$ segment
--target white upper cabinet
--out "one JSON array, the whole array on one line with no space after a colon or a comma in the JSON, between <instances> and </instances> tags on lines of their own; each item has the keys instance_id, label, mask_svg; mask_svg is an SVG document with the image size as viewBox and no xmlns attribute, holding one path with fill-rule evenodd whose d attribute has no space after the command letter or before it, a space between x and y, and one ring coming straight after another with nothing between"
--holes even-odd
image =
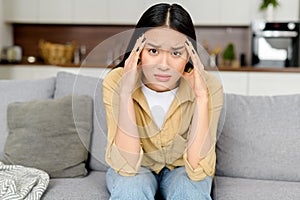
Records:
<instances>
[{"instance_id":1,"label":"white upper cabinet","mask_svg":"<svg viewBox=\"0 0 300 200\"><path fill-rule=\"evenodd\" d=\"M72 22L73 14L72 16L74 4L72 0L50 0L52 1L46 0L39 0L38 19L39 23L70 23Z\"/></svg>"},{"instance_id":2,"label":"white upper cabinet","mask_svg":"<svg viewBox=\"0 0 300 200\"><path fill-rule=\"evenodd\" d=\"M251 7L250 5L252 0L220 0L220 24L229 25L249 25L251 20L250 12L249 8Z\"/></svg>"},{"instance_id":3,"label":"white upper cabinet","mask_svg":"<svg viewBox=\"0 0 300 200\"><path fill-rule=\"evenodd\" d=\"M38 18L38 12L39 0L3 0L3 6L4 18L6 22L11 22L30 23L36 23Z\"/></svg>"},{"instance_id":4,"label":"white upper cabinet","mask_svg":"<svg viewBox=\"0 0 300 200\"><path fill-rule=\"evenodd\" d=\"M120 0L109 0L107 1L108 5L108 17L109 23L114 24L136 24L136 23L140 17L140 16L144 11L141 10L142 1L140 0L132 0L128 1Z\"/></svg>"},{"instance_id":5,"label":"white upper cabinet","mask_svg":"<svg viewBox=\"0 0 300 200\"><path fill-rule=\"evenodd\" d=\"M109 23L108 14L108 1L94 0L73 0L74 7L73 14L73 23L92 24L107 24Z\"/></svg>"},{"instance_id":6,"label":"white upper cabinet","mask_svg":"<svg viewBox=\"0 0 300 200\"><path fill-rule=\"evenodd\" d=\"M278 7L272 11L273 20L271 21L298 21L299 19L299 0L278 0L279 2L279 7ZM259 9L261 2L261 0L251 0L250 7L251 8L250 11L251 20L260 19L265 19L266 17L266 12L264 11L260 11Z\"/></svg>"},{"instance_id":7,"label":"white upper cabinet","mask_svg":"<svg viewBox=\"0 0 300 200\"><path fill-rule=\"evenodd\" d=\"M280 6L274 12L274 20L281 21L297 21L299 18L299 0L280 0L279 2Z\"/></svg>"},{"instance_id":8,"label":"white upper cabinet","mask_svg":"<svg viewBox=\"0 0 300 200\"><path fill-rule=\"evenodd\" d=\"M189 0L191 1L184 1L182 5L183 5L183 7L187 9L191 16L195 25L218 25L220 21L220 0L199 0L195 1Z\"/></svg>"},{"instance_id":9,"label":"white upper cabinet","mask_svg":"<svg viewBox=\"0 0 300 200\"><path fill-rule=\"evenodd\" d=\"M91 24L128 24L135 25L143 12L152 5L163 1L153 0L132 0L128 1L120 0L4 0L4 18L6 22L31 23L56 23ZM191 16L195 25L236 25L249 26L252 20L264 18L264 12L258 10L262 0L173 0L164 0L163 2L180 4L187 9ZM299 0L279 0L280 6L274 10L274 21L294 21L299 19Z\"/></svg>"}]
</instances>

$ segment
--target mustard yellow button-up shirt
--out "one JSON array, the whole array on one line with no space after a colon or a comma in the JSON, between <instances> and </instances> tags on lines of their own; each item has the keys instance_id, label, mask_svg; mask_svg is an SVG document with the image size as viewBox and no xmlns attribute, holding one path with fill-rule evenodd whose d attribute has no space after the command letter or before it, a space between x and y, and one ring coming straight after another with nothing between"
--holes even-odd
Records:
<instances>
[{"instance_id":1,"label":"mustard yellow button-up shirt","mask_svg":"<svg viewBox=\"0 0 300 200\"><path fill-rule=\"evenodd\" d=\"M193 180L201 180L208 176L213 176L215 171L216 157L214 144L211 148L209 152L199 163L197 168L193 169L190 165L187 159L187 145L189 138L189 132L195 108L195 98L194 93L185 79L181 78L178 90L174 99L167 113L163 126L159 129L152 118L149 106L145 97L141 89L141 78L137 83L136 88L132 96L141 144L140 155L139 160L136 166L131 166L119 151L114 142L118 124L119 104L119 93L120 83L123 73L123 68L116 68L109 73L105 78L103 82L103 100L105 105L108 129L108 143L106 151L106 161L112 168L120 174L126 176L135 175L141 166L146 167L157 173L164 167L171 169L180 166L185 166L188 176ZM211 74L205 71L204 75L206 80L209 93L209 113L210 125L209 134L212 140L215 144L216 138L217 127L221 109L223 104L223 95L222 84Z\"/></svg>"}]
</instances>

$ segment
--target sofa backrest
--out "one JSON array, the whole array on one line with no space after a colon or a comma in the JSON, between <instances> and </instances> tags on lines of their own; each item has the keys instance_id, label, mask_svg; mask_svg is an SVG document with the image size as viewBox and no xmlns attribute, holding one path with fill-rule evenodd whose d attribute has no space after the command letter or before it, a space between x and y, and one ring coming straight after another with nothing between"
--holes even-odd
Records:
<instances>
[{"instance_id":1,"label":"sofa backrest","mask_svg":"<svg viewBox=\"0 0 300 200\"><path fill-rule=\"evenodd\" d=\"M91 145L89 149L90 155L89 167L93 170L103 171L107 170L108 166L105 161L105 150L107 138L107 134L106 115L104 106L102 98L102 79L94 77L72 74L74 73L62 72L58 72L56 79L56 85L55 89L54 98L59 98L68 95L72 94L81 95L88 95L92 97L94 102L93 123L93 128L91 140Z\"/></svg>"},{"instance_id":2,"label":"sofa backrest","mask_svg":"<svg viewBox=\"0 0 300 200\"><path fill-rule=\"evenodd\" d=\"M224 98L224 104L219 123L219 133L217 144L217 159L216 174L222 176L252 178L259 179L285 180L290 181L300 181L300 171L298 168L300 165L300 153L299 149L300 143L300 94L279 96L246 96L230 94L226 94Z\"/></svg>"},{"instance_id":3,"label":"sofa backrest","mask_svg":"<svg viewBox=\"0 0 300 200\"><path fill-rule=\"evenodd\" d=\"M16 102L21 102L40 99L49 99L53 97L54 93L55 82L55 78L46 78L48 79L32 80L0 80L0 160L4 159L3 158L4 153L4 146L8 134L7 125L7 107L9 103Z\"/></svg>"}]
</instances>

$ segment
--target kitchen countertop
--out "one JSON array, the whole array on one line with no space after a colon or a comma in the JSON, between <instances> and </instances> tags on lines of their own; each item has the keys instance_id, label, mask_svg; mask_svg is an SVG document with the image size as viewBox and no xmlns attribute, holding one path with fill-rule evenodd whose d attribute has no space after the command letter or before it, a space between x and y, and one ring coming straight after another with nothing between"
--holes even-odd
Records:
<instances>
[{"instance_id":1,"label":"kitchen countertop","mask_svg":"<svg viewBox=\"0 0 300 200\"><path fill-rule=\"evenodd\" d=\"M289 73L293 72L300 73L300 67L296 67L278 68L269 68L271 67L265 68L258 68L250 66L245 66L247 67L238 67L240 68L232 67L218 67L217 70L222 71L228 71L245 72L289 72ZM214 70L212 67L211 70Z\"/></svg>"},{"instance_id":2,"label":"kitchen countertop","mask_svg":"<svg viewBox=\"0 0 300 200\"><path fill-rule=\"evenodd\" d=\"M225 67L219 66L221 67L209 67L205 68L206 70L211 71L223 71L242 72L286 72L291 73L295 72L296 73L300 73L300 67L296 67L278 68L269 68L271 67L263 68L258 68L250 66L240 67ZM88 68L111 68L114 66L107 66L109 67L103 66L92 65L68 64L52 65L40 63L36 63L34 64L0 64L0 67L12 67L16 66L20 67L24 66L25 67L40 67L44 65L47 66L53 66L71 68L77 68L81 67Z\"/></svg>"}]
</instances>

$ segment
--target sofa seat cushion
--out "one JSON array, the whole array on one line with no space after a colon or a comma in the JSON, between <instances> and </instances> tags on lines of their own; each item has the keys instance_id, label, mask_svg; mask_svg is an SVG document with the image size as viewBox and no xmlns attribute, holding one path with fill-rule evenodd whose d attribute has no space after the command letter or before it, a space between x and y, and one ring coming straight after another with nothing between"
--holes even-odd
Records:
<instances>
[{"instance_id":1,"label":"sofa seat cushion","mask_svg":"<svg viewBox=\"0 0 300 200\"><path fill-rule=\"evenodd\" d=\"M55 91L54 98L60 98L67 95L88 95L92 97L94 102L93 123L93 129L91 141L90 154L90 159L89 166L92 170L105 171L107 170L108 166L105 161L105 149L107 141L107 134L106 115L104 106L102 98L102 79L100 78L78 75L72 73L64 72L58 72L56 82L56 87Z\"/></svg>"},{"instance_id":2,"label":"sofa seat cushion","mask_svg":"<svg viewBox=\"0 0 300 200\"><path fill-rule=\"evenodd\" d=\"M66 178L50 179L48 187L42 198L44 200L64 199L65 200L109 200L109 194L106 188L105 172L91 171L88 176L81 178Z\"/></svg>"},{"instance_id":3,"label":"sofa seat cushion","mask_svg":"<svg viewBox=\"0 0 300 200\"><path fill-rule=\"evenodd\" d=\"M224 104L218 127L221 133L217 141L217 165L216 174L222 176L257 179L291 181L300 181L300 153L299 149L300 143L300 94L276 96L248 96L229 94L224 97Z\"/></svg>"},{"instance_id":4,"label":"sofa seat cushion","mask_svg":"<svg viewBox=\"0 0 300 200\"><path fill-rule=\"evenodd\" d=\"M213 199L218 200L284 200L293 200L300 199L300 182L277 181L265 180L248 179L240 178L236 178L216 176L214 182Z\"/></svg>"},{"instance_id":5,"label":"sofa seat cushion","mask_svg":"<svg viewBox=\"0 0 300 200\"><path fill-rule=\"evenodd\" d=\"M55 82L55 78L46 78L48 79L28 80L0 80L0 159L3 159L4 151L4 145L8 134L7 125L7 117L6 119L7 112L7 108L8 104L17 101L27 101L39 99L49 99L53 97L54 93Z\"/></svg>"}]
</instances>

